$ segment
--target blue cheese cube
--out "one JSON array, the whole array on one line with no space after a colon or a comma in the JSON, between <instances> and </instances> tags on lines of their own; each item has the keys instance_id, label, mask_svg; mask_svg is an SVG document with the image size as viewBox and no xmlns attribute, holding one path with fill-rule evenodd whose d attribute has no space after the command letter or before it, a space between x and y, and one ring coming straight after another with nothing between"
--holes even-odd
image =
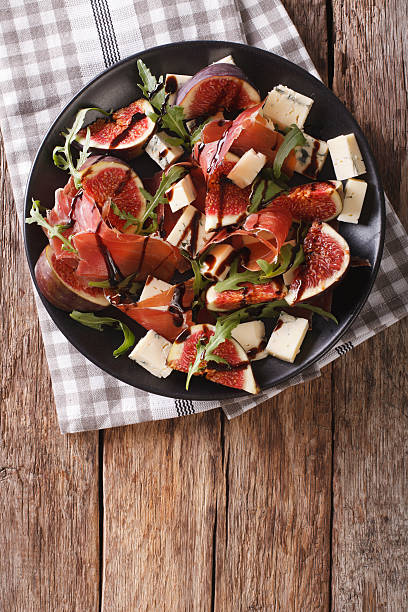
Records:
<instances>
[{"instance_id":1,"label":"blue cheese cube","mask_svg":"<svg viewBox=\"0 0 408 612\"><path fill-rule=\"evenodd\" d=\"M341 135L327 141L337 180L343 180L363 174L367 171L356 139L354 133L346 135Z\"/></svg>"},{"instance_id":2,"label":"blue cheese cube","mask_svg":"<svg viewBox=\"0 0 408 612\"><path fill-rule=\"evenodd\" d=\"M172 245L185 250L192 256L196 255L210 239L214 235L205 231L205 216L192 205L188 205L184 210L181 216L166 239Z\"/></svg>"},{"instance_id":3,"label":"blue cheese cube","mask_svg":"<svg viewBox=\"0 0 408 612\"><path fill-rule=\"evenodd\" d=\"M149 330L145 336L139 341L129 355L129 358L137 362L142 367L155 376L161 378L166 378L172 372L171 368L167 366L167 358L171 347L171 343L161 336L152 330Z\"/></svg>"},{"instance_id":4,"label":"blue cheese cube","mask_svg":"<svg viewBox=\"0 0 408 612\"><path fill-rule=\"evenodd\" d=\"M181 146L172 146L166 143L165 136L167 135L163 132L159 132L153 135L149 141L145 149L146 153L163 169L166 169L168 166L176 161L183 155L184 151Z\"/></svg>"},{"instance_id":5,"label":"blue cheese cube","mask_svg":"<svg viewBox=\"0 0 408 612\"><path fill-rule=\"evenodd\" d=\"M304 133L304 135L306 142L304 145L296 146L295 151L296 162L294 170L298 173L311 178L316 178L321 170L324 164L328 154L328 146L326 142L315 138Z\"/></svg>"},{"instance_id":6,"label":"blue cheese cube","mask_svg":"<svg viewBox=\"0 0 408 612\"><path fill-rule=\"evenodd\" d=\"M172 286L172 285L153 276L149 275L146 280L144 287L140 296L139 301L143 301L161 293L168 291Z\"/></svg>"},{"instance_id":7,"label":"blue cheese cube","mask_svg":"<svg viewBox=\"0 0 408 612\"><path fill-rule=\"evenodd\" d=\"M188 174L172 185L165 193L172 211L175 212L185 207L193 202L197 198L197 193L190 175Z\"/></svg>"},{"instance_id":8,"label":"blue cheese cube","mask_svg":"<svg viewBox=\"0 0 408 612\"><path fill-rule=\"evenodd\" d=\"M285 129L292 124L296 124L301 129L302 129L314 101L310 98L291 89L283 85L279 85L269 92L263 106L263 115L270 120L281 130Z\"/></svg>"},{"instance_id":9,"label":"blue cheese cube","mask_svg":"<svg viewBox=\"0 0 408 612\"><path fill-rule=\"evenodd\" d=\"M357 224L361 213L367 189L367 183L362 180L352 178L347 181L344 194L344 200L342 213L338 217L339 221Z\"/></svg>"},{"instance_id":10,"label":"blue cheese cube","mask_svg":"<svg viewBox=\"0 0 408 612\"><path fill-rule=\"evenodd\" d=\"M293 363L297 354L298 354L302 343L309 327L309 323L307 319L294 317L281 311L276 327L272 333L267 345L266 350L270 355L287 362Z\"/></svg>"}]
</instances>

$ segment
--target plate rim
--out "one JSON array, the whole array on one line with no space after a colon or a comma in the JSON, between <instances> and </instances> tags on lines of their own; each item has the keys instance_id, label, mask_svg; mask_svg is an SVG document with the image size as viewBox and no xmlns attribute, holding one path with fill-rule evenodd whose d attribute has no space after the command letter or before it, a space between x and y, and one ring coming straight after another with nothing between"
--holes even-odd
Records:
<instances>
[{"instance_id":1,"label":"plate rim","mask_svg":"<svg viewBox=\"0 0 408 612\"><path fill-rule=\"evenodd\" d=\"M112 372L108 366L102 365L89 352L85 354L76 341L72 339L71 335L62 330L54 318L52 310L54 308L42 294L38 287L34 271L36 263L32 262L28 249L27 225L24 221L30 210L29 193L33 173L51 134L60 118L79 97L91 86L114 69L143 57L152 52L162 51L169 48L195 45L213 48L226 46L234 48L240 48L266 57L273 56L293 71L297 71L305 78L317 83L319 87L323 87L336 97L363 140L365 146L369 152L374 174L378 182L380 206L380 221L379 244L376 260L372 268L367 290L357 303L349 319L333 337L326 347L304 363L296 366L296 371L282 375L274 382L262 387L258 396L253 396L255 400L265 394L270 389L276 386L281 386L301 374L307 369L323 358L337 343L351 327L367 301L374 285L381 262L384 248L386 223L385 196L381 178L376 159L364 133L351 113L343 103L327 85L303 68L281 56L266 50L246 44L222 40L187 40L153 46L125 57L118 62L100 72L82 87L64 106L59 112L53 121L42 140L32 163L25 187L24 202L23 232L25 252L32 280L39 296L48 314L58 329L80 354L104 372L117 380L141 390L158 395L175 399L182 399L194 401L234 400L253 397L243 390L235 390L218 385L214 386L214 399L205 399L193 391L186 391L184 386L177 395L161 390L157 392L149 382L145 383L142 376L140 382L134 384Z\"/></svg>"}]
</instances>

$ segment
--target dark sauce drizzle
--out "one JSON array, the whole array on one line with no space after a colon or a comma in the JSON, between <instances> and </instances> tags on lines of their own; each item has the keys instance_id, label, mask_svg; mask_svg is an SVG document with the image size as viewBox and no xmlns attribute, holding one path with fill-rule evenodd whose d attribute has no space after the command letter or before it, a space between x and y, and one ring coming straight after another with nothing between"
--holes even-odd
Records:
<instances>
[{"instance_id":1,"label":"dark sauce drizzle","mask_svg":"<svg viewBox=\"0 0 408 612\"><path fill-rule=\"evenodd\" d=\"M314 143L310 162L309 164L304 171L305 175L314 178L316 177L318 169L317 158L317 153L320 147L320 143L316 140Z\"/></svg>"},{"instance_id":2,"label":"dark sauce drizzle","mask_svg":"<svg viewBox=\"0 0 408 612\"><path fill-rule=\"evenodd\" d=\"M74 215L76 205L78 200L83 195L83 191L81 188L75 195L72 199L71 202L70 209L68 213L68 217L69 221L67 229L73 226L74 224L73 213Z\"/></svg>"},{"instance_id":3,"label":"dark sauce drizzle","mask_svg":"<svg viewBox=\"0 0 408 612\"><path fill-rule=\"evenodd\" d=\"M115 262L109 250L103 243L99 235L95 232L95 235L98 247L104 259L107 268L108 274L108 280L111 287L116 287L125 278L122 274ZM96 231L97 232L99 228L99 226Z\"/></svg>"},{"instance_id":4,"label":"dark sauce drizzle","mask_svg":"<svg viewBox=\"0 0 408 612\"><path fill-rule=\"evenodd\" d=\"M215 152L208 166L207 171L210 174L218 164L219 162L219 158L222 147L224 144L227 138L229 132L232 126L232 123L225 131L223 135L218 142L217 145Z\"/></svg>"},{"instance_id":5,"label":"dark sauce drizzle","mask_svg":"<svg viewBox=\"0 0 408 612\"><path fill-rule=\"evenodd\" d=\"M117 147L128 135L137 122L145 118L146 114L145 113L137 112L132 117L127 127L111 141L109 148L112 149Z\"/></svg>"},{"instance_id":6,"label":"dark sauce drizzle","mask_svg":"<svg viewBox=\"0 0 408 612\"><path fill-rule=\"evenodd\" d=\"M183 299L185 291L185 283L180 284L175 286L173 294L168 310L173 316L173 322L176 327L181 327L184 321L184 308L182 304Z\"/></svg>"}]
</instances>

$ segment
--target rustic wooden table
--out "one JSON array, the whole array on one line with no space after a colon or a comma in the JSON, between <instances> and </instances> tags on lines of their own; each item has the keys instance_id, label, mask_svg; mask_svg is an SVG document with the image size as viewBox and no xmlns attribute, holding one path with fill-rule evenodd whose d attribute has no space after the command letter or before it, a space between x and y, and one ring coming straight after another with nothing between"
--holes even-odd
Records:
<instances>
[{"instance_id":1,"label":"rustic wooden table","mask_svg":"<svg viewBox=\"0 0 408 612\"><path fill-rule=\"evenodd\" d=\"M323 610L408 610L407 407L408 320L394 326L327 367L320 379L290 390L230 423L218 412L98 432L61 436L57 425L50 382L4 156L1 169L2 208L1 363L2 439L0 453L0 609L9 612L106 612L214 610L304 611ZM408 228L407 67L406 7L404 0L332 0L286 0L285 4L323 78L359 120L378 159L384 185L404 224Z\"/></svg>"}]
</instances>

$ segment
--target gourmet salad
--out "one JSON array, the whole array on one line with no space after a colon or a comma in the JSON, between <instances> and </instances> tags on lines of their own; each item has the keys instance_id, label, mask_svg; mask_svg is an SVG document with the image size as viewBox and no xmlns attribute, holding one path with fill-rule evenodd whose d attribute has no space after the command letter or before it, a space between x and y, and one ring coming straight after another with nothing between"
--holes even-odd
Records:
<instances>
[{"instance_id":1,"label":"gourmet salad","mask_svg":"<svg viewBox=\"0 0 408 612\"><path fill-rule=\"evenodd\" d=\"M193 76L171 74L155 77L141 60L137 60L141 97L116 111L82 108L52 154L55 166L70 173L69 181L56 191L53 209L45 209L34 199L27 223L38 223L44 230L49 240L36 265L35 274L39 288L49 302L68 313L77 323L102 331L109 325L124 331L123 344L113 352L114 357L128 356L156 377L168 377L174 369L186 373L186 388L193 375L252 393L259 392L251 364L254 360L275 358L293 363L310 328L313 314L331 319L331 289L345 274L350 262L349 246L338 231L339 221L357 224L368 184L355 178L366 171L354 134L341 135L325 143L302 131L314 100L283 85L276 85L264 100L230 55L206 67ZM122 319L94 313L112 306L148 331L135 346L135 335ZM148 176L138 176L139 156L150 156L158 168ZM329 151L337 180L317 181ZM269 338L265 337L265 321L271 319L274 328ZM99 117L86 126L87 114Z\"/></svg>"}]
</instances>

